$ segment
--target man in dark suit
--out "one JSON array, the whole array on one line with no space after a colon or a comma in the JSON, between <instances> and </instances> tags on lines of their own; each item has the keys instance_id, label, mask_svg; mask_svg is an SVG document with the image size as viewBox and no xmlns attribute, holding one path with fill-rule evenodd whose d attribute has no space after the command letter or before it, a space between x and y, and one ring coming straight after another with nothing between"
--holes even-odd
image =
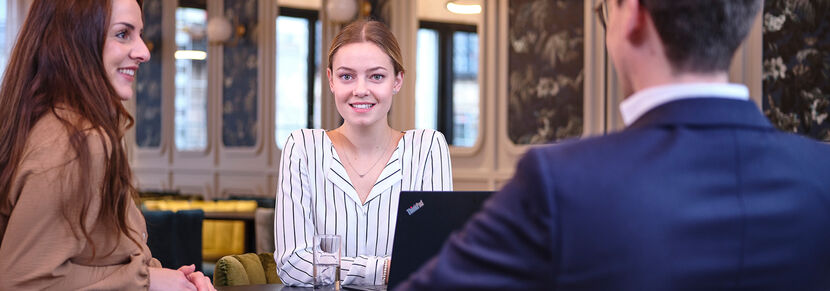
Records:
<instances>
[{"instance_id":1,"label":"man in dark suit","mask_svg":"<svg viewBox=\"0 0 830 291\"><path fill-rule=\"evenodd\" d=\"M609 0L599 10L605 14L607 49L623 84L632 90L620 108L627 128L617 133L530 150L519 163L514 178L476 214L460 233L453 235L438 254L397 290L830 290L830 146L775 130L749 98L747 87L728 83L728 67L735 51L747 34L760 9L761 0Z\"/></svg>"}]
</instances>

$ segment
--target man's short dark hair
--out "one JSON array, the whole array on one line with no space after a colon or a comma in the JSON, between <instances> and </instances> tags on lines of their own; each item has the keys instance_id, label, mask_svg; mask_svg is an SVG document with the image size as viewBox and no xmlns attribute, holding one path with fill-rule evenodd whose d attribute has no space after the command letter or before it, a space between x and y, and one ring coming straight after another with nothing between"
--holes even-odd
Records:
<instances>
[{"instance_id":1,"label":"man's short dark hair","mask_svg":"<svg viewBox=\"0 0 830 291\"><path fill-rule=\"evenodd\" d=\"M665 47L665 52L673 67L673 72L702 73L708 73L720 71L728 71L733 55L750 30L754 20L761 6L761 0L640 0L641 4L647 8Z\"/></svg>"}]
</instances>

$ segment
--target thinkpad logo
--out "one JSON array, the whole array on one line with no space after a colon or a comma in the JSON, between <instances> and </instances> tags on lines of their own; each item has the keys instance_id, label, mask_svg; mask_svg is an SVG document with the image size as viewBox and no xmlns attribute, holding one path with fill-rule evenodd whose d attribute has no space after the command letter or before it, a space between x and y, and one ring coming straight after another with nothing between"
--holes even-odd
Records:
<instances>
[{"instance_id":1,"label":"thinkpad logo","mask_svg":"<svg viewBox=\"0 0 830 291\"><path fill-rule=\"evenodd\" d=\"M424 206L424 203L421 199L420 201L415 203L406 210L406 212L410 215L411 215L417 211L422 207Z\"/></svg>"}]
</instances>

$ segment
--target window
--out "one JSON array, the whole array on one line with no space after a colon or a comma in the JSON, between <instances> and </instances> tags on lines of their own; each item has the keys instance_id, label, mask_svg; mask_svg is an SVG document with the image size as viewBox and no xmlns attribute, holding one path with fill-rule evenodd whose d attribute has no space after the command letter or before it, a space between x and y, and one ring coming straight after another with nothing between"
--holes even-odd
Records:
<instances>
[{"instance_id":1,"label":"window","mask_svg":"<svg viewBox=\"0 0 830 291\"><path fill-rule=\"evenodd\" d=\"M0 77L2 77L6 67L10 53L14 40L10 38L16 35L7 31L8 27L8 6L6 0L0 0Z\"/></svg>"},{"instance_id":2,"label":"window","mask_svg":"<svg viewBox=\"0 0 830 291\"><path fill-rule=\"evenodd\" d=\"M317 11L280 7L280 13L276 21L277 40L276 65L276 122L276 145L281 148L292 131L302 128L321 128L320 101L321 73L319 69L321 61L321 23L318 19Z\"/></svg>"},{"instance_id":3,"label":"window","mask_svg":"<svg viewBox=\"0 0 830 291\"><path fill-rule=\"evenodd\" d=\"M175 53L175 63L176 67L175 82L176 91L175 100L175 142L177 150L186 151L196 151L205 150L207 145L207 80L208 76L207 59L207 40L205 36L206 20L206 7L202 5L192 5L198 7L178 7L176 11L176 31L175 38L177 49Z\"/></svg>"},{"instance_id":4,"label":"window","mask_svg":"<svg viewBox=\"0 0 830 291\"><path fill-rule=\"evenodd\" d=\"M417 36L417 66L416 71L418 75L416 79L416 128L437 129L438 103L439 89L438 85L439 75L439 46L439 36L437 31L429 29L419 29Z\"/></svg>"},{"instance_id":5,"label":"window","mask_svg":"<svg viewBox=\"0 0 830 291\"><path fill-rule=\"evenodd\" d=\"M479 45L475 26L421 21L417 37L418 51L417 55L416 106L416 127L436 129L444 134L450 144L463 147L472 147L478 137L479 125L479 100L478 63Z\"/></svg>"}]
</instances>

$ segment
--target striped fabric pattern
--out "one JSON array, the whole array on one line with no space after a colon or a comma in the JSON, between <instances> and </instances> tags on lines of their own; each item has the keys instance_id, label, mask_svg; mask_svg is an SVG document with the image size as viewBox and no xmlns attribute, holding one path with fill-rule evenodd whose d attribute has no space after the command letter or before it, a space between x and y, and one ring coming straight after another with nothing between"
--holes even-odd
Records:
<instances>
[{"instance_id":1,"label":"striped fabric pattern","mask_svg":"<svg viewBox=\"0 0 830 291\"><path fill-rule=\"evenodd\" d=\"M312 286L312 238L314 234L336 234L341 236L341 271L340 278L344 284L363 285L382 285L382 273L385 261L391 254L399 195L402 190L452 191L452 178L449 151L444 136L437 131L420 129L406 131L370 192L365 203L361 202L331 141L323 129L301 129L291 133L283 149L276 197L275 232L276 251L275 256L279 276L285 284L292 286Z\"/></svg>"}]
</instances>

